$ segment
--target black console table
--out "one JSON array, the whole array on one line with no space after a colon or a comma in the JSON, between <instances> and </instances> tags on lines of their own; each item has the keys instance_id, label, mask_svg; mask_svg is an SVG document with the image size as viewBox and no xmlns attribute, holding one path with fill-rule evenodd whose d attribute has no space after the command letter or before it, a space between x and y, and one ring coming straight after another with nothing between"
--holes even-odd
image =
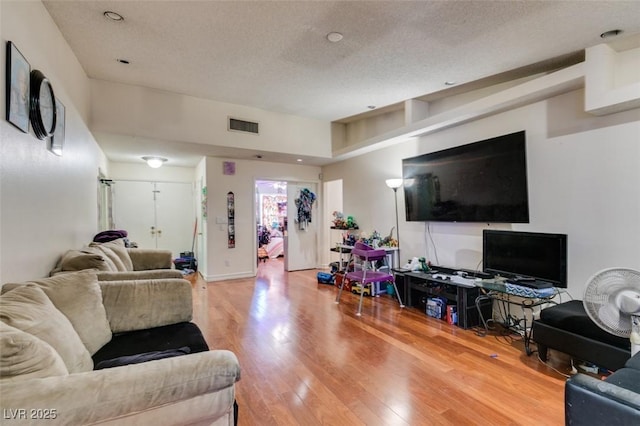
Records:
<instances>
[{"instance_id":1,"label":"black console table","mask_svg":"<svg viewBox=\"0 0 640 426\"><path fill-rule=\"evenodd\" d=\"M455 304L457 307L457 316L458 320L457 325L462 328L466 329L480 325L480 312L484 315L490 316L492 308L491 303L486 303L482 306L479 311L476 307L476 300L480 294L479 289L472 285L463 285L448 279L435 278L433 273L411 272L403 272L406 301L406 306L415 307L417 296L423 294L429 297L442 297L446 298L448 304ZM444 273L453 273L452 269ZM439 274L442 268L438 268Z\"/></svg>"}]
</instances>

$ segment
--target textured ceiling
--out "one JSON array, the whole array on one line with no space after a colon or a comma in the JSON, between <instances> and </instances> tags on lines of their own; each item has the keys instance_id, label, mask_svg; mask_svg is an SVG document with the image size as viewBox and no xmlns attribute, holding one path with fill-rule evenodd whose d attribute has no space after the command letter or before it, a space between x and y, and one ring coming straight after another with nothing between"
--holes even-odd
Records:
<instances>
[{"instance_id":1,"label":"textured ceiling","mask_svg":"<svg viewBox=\"0 0 640 426\"><path fill-rule=\"evenodd\" d=\"M640 33L640 1L289 1L45 1L45 5L90 78L143 86L262 109L332 121L365 112L370 104L381 107L443 90L445 80L464 84L528 65L582 50L603 42L600 33L617 28L625 29L624 36ZM114 23L102 17L105 10L114 10L125 17L124 22ZM325 36L332 31L343 33L344 39L338 43L330 43ZM118 64L117 58L129 59L130 65Z\"/></svg>"}]
</instances>

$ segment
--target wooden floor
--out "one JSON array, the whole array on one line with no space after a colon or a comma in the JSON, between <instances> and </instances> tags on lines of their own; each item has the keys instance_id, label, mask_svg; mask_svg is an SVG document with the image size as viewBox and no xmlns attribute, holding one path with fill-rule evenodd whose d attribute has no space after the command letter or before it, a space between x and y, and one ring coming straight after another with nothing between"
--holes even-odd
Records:
<instances>
[{"instance_id":1,"label":"wooden floor","mask_svg":"<svg viewBox=\"0 0 640 426\"><path fill-rule=\"evenodd\" d=\"M284 273L281 258L261 263L257 278L206 283L202 278L192 277L195 300L194 320L201 328L211 349L227 349L237 353L242 369L242 377L237 386L240 425L564 425L563 391L565 378L539 361L536 354L526 356L518 336L507 337L496 334L480 337L472 330L464 330L432 318L413 308L400 309L396 301L387 296L365 298L362 317L355 316L358 298L353 294L343 293L341 304L335 305L336 287L316 283L316 270Z\"/></svg>"}]
</instances>

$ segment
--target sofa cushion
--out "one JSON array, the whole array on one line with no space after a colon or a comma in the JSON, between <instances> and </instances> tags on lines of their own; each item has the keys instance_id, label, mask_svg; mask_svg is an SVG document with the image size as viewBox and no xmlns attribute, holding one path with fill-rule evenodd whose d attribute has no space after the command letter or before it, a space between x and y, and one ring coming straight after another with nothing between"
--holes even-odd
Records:
<instances>
[{"instance_id":1,"label":"sofa cushion","mask_svg":"<svg viewBox=\"0 0 640 426\"><path fill-rule=\"evenodd\" d=\"M640 393L640 370L632 368L623 368L618 370L611 375L606 379L606 382L614 384L622 388L627 389L636 393Z\"/></svg>"},{"instance_id":2,"label":"sofa cushion","mask_svg":"<svg viewBox=\"0 0 640 426\"><path fill-rule=\"evenodd\" d=\"M626 362L625 367L634 369L639 370L640 370L640 351L633 356Z\"/></svg>"},{"instance_id":3,"label":"sofa cushion","mask_svg":"<svg viewBox=\"0 0 640 426\"><path fill-rule=\"evenodd\" d=\"M96 366L104 361L122 357L131 356L142 353L146 353L158 351L174 350L183 347L188 347L191 353L201 352L209 350L208 346L200 330L194 323L186 322L174 324L135 331L114 334L113 339L96 353L93 356L93 361Z\"/></svg>"},{"instance_id":4,"label":"sofa cushion","mask_svg":"<svg viewBox=\"0 0 640 426\"><path fill-rule=\"evenodd\" d=\"M148 280L99 281L102 292L104 305L112 332L117 333L147 329L192 320L193 306L193 299L191 283L183 279L156 279Z\"/></svg>"},{"instance_id":5,"label":"sofa cushion","mask_svg":"<svg viewBox=\"0 0 640 426\"><path fill-rule=\"evenodd\" d=\"M95 269L103 271L111 270L110 269L102 255L80 250L69 250L64 254L59 262L58 266L53 272L66 271L77 271L89 269Z\"/></svg>"},{"instance_id":6,"label":"sofa cushion","mask_svg":"<svg viewBox=\"0 0 640 426\"><path fill-rule=\"evenodd\" d=\"M93 243L92 241L86 249L86 250L101 254L105 259L105 260L110 266L113 265L113 271L126 271L126 267L118 255L113 249L113 248L106 245L107 243L103 244L99 243Z\"/></svg>"},{"instance_id":7,"label":"sofa cushion","mask_svg":"<svg viewBox=\"0 0 640 426\"><path fill-rule=\"evenodd\" d=\"M106 368L112 368L120 366L135 364L178 356L189 354L191 352L189 347L185 346L177 349L172 349L161 351L155 351L142 353L134 355L124 356L99 362L95 365L94 370L98 370Z\"/></svg>"},{"instance_id":8,"label":"sofa cushion","mask_svg":"<svg viewBox=\"0 0 640 426\"><path fill-rule=\"evenodd\" d=\"M69 320L90 354L94 353L111 340L112 334L103 302L101 289L95 272L88 270L58 275L52 277L27 282L36 285L42 289L57 309L63 313ZM20 284L4 284L2 291L11 290Z\"/></svg>"},{"instance_id":9,"label":"sofa cushion","mask_svg":"<svg viewBox=\"0 0 640 426\"><path fill-rule=\"evenodd\" d=\"M70 373L89 371L93 368L91 357L71 323L53 304L41 288L33 284L20 285L0 296L0 320L9 325L37 337L51 345L61 357Z\"/></svg>"},{"instance_id":10,"label":"sofa cushion","mask_svg":"<svg viewBox=\"0 0 640 426\"><path fill-rule=\"evenodd\" d=\"M93 242L88 245L89 249L97 249L104 253L105 256L114 263L118 271L133 271L133 264L123 239L117 239L112 241L103 243Z\"/></svg>"},{"instance_id":11,"label":"sofa cushion","mask_svg":"<svg viewBox=\"0 0 640 426\"><path fill-rule=\"evenodd\" d=\"M0 367L0 380L5 381L67 375L68 371L62 359L52 346L40 339L30 334L10 326L0 320Z\"/></svg>"}]
</instances>

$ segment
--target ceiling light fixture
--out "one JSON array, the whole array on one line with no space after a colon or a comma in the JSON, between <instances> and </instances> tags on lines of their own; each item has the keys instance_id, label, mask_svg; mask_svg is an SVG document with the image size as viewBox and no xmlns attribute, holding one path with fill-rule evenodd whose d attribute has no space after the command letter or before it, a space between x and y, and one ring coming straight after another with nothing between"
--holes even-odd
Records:
<instances>
[{"instance_id":1,"label":"ceiling light fixture","mask_svg":"<svg viewBox=\"0 0 640 426\"><path fill-rule=\"evenodd\" d=\"M372 110L376 108L376 106L374 105L370 105L366 107L371 110Z\"/></svg>"},{"instance_id":2,"label":"ceiling light fixture","mask_svg":"<svg viewBox=\"0 0 640 426\"><path fill-rule=\"evenodd\" d=\"M445 81L444 84L448 86L452 86L456 84L456 82L454 81Z\"/></svg>"},{"instance_id":3,"label":"ceiling light fixture","mask_svg":"<svg viewBox=\"0 0 640 426\"><path fill-rule=\"evenodd\" d=\"M146 156L141 158L145 161L146 161L147 165L152 168L157 168L161 167L164 163L168 161L166 158L159 157L153 156Z\"/></svg>"},{"instance_id":4,"label":"ceiling light fixture","mask_svg":"<svg viewBox=\"0 0 640 426\"><path fill-rule=\"evenodd\" d=\"M601 38L605 39L613 37L620 35L623 31L624 30L616 29L615 30L611 30L601 33L600 36Z\"/></svg>"},{"instance_id":5,"label":"ceiling light fixture","mask_svg":"<svg viewBox=\"0 0 640 426\"><path fill-rule=\"evenodd\" d=\"M299 158L295 161L300 162L304 161L303 160Z\"/></svg>"},{"instance_id":6,"label":"ceiling light fixture","mask_svg":"<svg viewBox=\"0 0 640 426\"><path fill-rule=\"evenodd\" d=\"M341 33L337 32L329 32L326 37L330 42L335 43L336 43L342 40L343 39L343 35Z\"/></svg>"},{"instance_id":7,"label":"ceiling light fixture","mask_svg":"<svg viewBox=\"0 0 640 426\"><path fill-rule=\"evenodd\" d=\"M394 179L386 179L386 181L385 182L388 187L395 190L399 188L403 183L403 179L401 178L398 178Z\"/></svg>"},{"instance_id":8,"label":"ceiling light fixture","mask_svg":"<svg viewBox=\"0 0 640 426\"><path fill-rule=\"evenodd\" d=\"M105 11L103 14L104 17L112 21L119 22L120 22L124 21L124 17L118 13L117 12L109 11Z\"/></svg>"}]
</instances>

